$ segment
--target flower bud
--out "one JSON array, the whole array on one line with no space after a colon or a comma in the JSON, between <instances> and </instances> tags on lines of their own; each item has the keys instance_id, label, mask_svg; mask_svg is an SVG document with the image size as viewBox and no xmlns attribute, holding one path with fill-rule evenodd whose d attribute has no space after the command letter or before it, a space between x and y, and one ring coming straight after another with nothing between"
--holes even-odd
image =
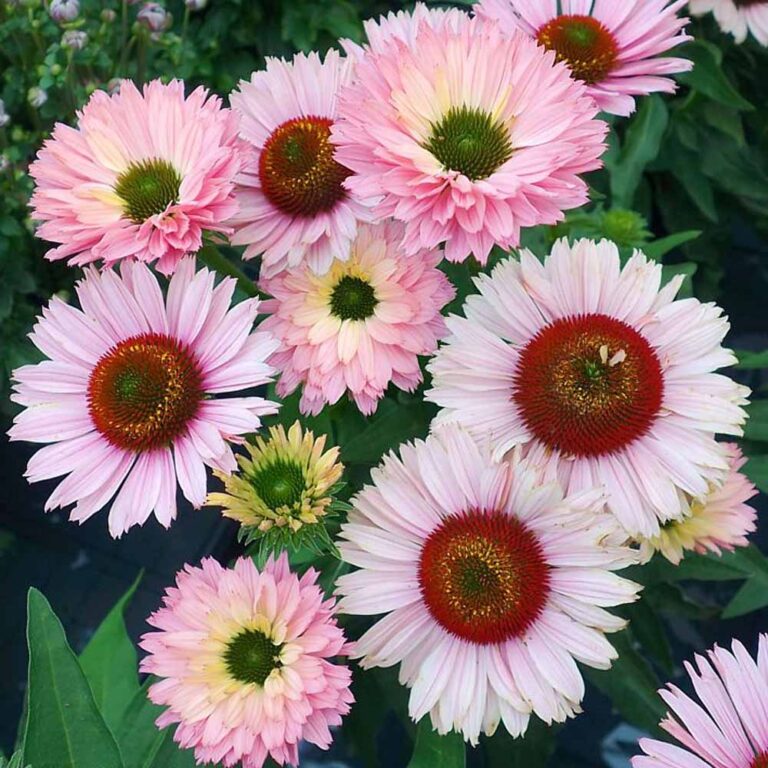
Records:
<instances>
[{"instance_id":1,"label":"flower bud","mask_svg":"<svg viewBox=\"0 0 768 768\"><path fill-rule=\"evenodd\" d=\"M63 47L75 50L80 50L84 48L87 43L88 37L86 32L79 30L66 30L63 35L61 43Z\"/></svg>"},{"instance_id":2,"label":"flower bud","mask_svg":"<svg viewBox=\"0 0 768 768\"><path fill-rule=\"evenodd\" d=\"M115 10L111 9L105 9L101 11L100 17L103 22L107 23L111 23L115 21L117 17Z\"/></svg>"},{"instance_id":3,"label":"flower bud","mask_svg":"<svg viewBox=\"0 0 768 768\"><path fill-rule=\"evenodd\" d=\"M169 13L159 3L149 2L144 4L137 14L137 20L146 27L153 32L159 32L165 30L170 26L171 18Z\"/></svg>"},{"instance_id":4,"label":"flower bud","mask_svg":"<svg viewBox=\"0 0 768 768\"><path fill-rule=\"evenodd\" d=\"M47 102L48 98L47 92L41 88L36 86L29 89L27 95L27 99L30 105L35 108L38 108L42 106Z\"/></svg>"},{"instance_id":5,"label":"flower bud","mask_svg":"<svg viewBox=\"0 0 768 768\"><path fill-rule=\"evenodd\" d=\"M70 22L78 17L80 9L79 0L52 0L49 10L51 18L58 23Z\"/></svg>"}]
</instances>

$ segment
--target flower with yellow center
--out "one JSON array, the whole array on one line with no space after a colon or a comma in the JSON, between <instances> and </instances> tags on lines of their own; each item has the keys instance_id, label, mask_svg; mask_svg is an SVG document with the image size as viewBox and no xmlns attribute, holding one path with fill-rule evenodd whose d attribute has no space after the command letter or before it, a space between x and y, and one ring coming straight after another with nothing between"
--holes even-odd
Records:
<instances>
[{"instance_id":1,"label":"flower with yellow center","mask_svg":"<svg viewBox=\"0 0 768 768\"><path fill-rule=\"evenodd\" d=\"M721 486L711 486L709 494L704 499L691 499L688 513L683 519L670 521L662 526L658 535L641 540L641 552L646 560L658 551L668 560L676 565L680 563L688 550L703 553L709 551L720 554L722 549L731 550L738 546L748 546L747 535L756 529L756 511L746 502L757 494L754 485L738 470L747 462L736 444L727 443L721 445L729 463L729 474Z\"/></svg>"},{"instance_id":2,"label":"flower with yellow center","mask_svg":"<svg viewBox=\"0 0 768 768\"><path fill-rule=\"evenodd\" d=\"M268 551L280 548L289 543L297 546L299 538L306 544L306 538L329 542L324 526L317 525L334 504L334 493L339 489L343 466L338 461L339 448L325 450L326 436L316 438L310 430L304 432L298 420L286 431L282 425L271 427L267 439L257 437L255 443L246 444L248 456L238 456L239 472L228 475L215 470L215 475L224 482L224 491L208 495L208 504L220 506L224 516L238 521L241 525L241 535L248 543L262 538Z\"/></svg>"}]
</instances>

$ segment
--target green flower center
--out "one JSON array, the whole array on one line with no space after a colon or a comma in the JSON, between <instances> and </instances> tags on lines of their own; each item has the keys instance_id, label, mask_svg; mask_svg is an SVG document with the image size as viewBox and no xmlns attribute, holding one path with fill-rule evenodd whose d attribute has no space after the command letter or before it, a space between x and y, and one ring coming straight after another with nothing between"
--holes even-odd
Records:
<instances>
[{"instance_id":1,"label":"green flower center","mask_svg":"<svg viewBox=\"0 0 768 768\"><path fill-rule=\"evenodd\" d=\"M115 185L115 192L123 201L125 215L139 225L154 215L163 213L170 204L178 203L181 181L180 175L170 163L161 159L150 159L133 164L119 176Z\"/></svg>"},{"instance_id":2,"label":"green flower center","mask_svg":"<svg viewBox=\"0 0 768 768\"><path fill-rule=\"evenodd\" d=\"M439 122L433 125L431 134L424 146L442 165L445 170L459 172L473 181L489 177L511 157L513 150L508 130L504 125L493 119L491 115L479 109L464 106L451 108Z\"/></svg>"},{"instance_id":3,"label":"green flower center","mask_svg":"<svg viewBox=\"0 0 768 768\"><path fill-rule=\"evenodd\" d=\"M224 654L224 658L228 671L233 678L244 683L253 683L262 686L273 670L282 666L279 657L282 646L276 644L262 632L255 630L245 630L230 641Z\"/></svg>"},{"instance_id":4,"label":"green flower center","mask_svg":"<svg viewBox=\"0 0 768 768\"><path fill-rule=\"evenodd\" d=\"M343 320L362 320L372 316L378 301L375 296L374 288L366 281L358 277L344 276L334 287L331 297L331 313Z\"/></svg>"},{"instance_id":5,"label":"green flower center","mask_svg":"<svg viewBox=\"0 0 768 768\"><path fill-rule=\"evenodd\" d=\"M266 506L273 510L283 506L293 506L300 503L306 487L306 479L302 469L297 463L279 460L260 469L250 477L251 485Z\"/></svg>"}]
</instances>

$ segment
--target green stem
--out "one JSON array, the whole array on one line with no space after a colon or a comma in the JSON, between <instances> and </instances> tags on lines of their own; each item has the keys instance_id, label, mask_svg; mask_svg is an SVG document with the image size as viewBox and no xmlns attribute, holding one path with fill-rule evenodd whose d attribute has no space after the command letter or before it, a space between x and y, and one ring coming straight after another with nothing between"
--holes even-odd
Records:
<instances>
[{"instance_id":1,"label":"green stem","mask_svg":"<svg viewBox=\"0 0 768 768\"><path fill-rule=\"evenodd\" d=\"M256 285L245 273L222 254L216 246L208 244L199 251L197 255L201 262L221 275L233 277L237 280L239 287L250 297L257 297L261 296Z\"/></svg>"}]
</instances>

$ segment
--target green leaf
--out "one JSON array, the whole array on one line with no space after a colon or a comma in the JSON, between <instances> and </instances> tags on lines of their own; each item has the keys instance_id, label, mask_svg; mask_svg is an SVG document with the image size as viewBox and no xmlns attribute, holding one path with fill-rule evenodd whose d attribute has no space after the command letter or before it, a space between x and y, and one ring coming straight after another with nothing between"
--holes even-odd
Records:
<instances>
[{"instance_id":1,"label":"green leaf","mask_svg":"<svg viewBox=\"0 0 768 768\"><path fill-rule=\"evenodd\" d=\"M546 768L556 745L555 736L561 727L556 724L548 726L536 717L531 717L528 728L523 738L513 738L501 725L492 737L483 740L487 768Z\"/></svg>"},{"instance_id":2,"label":"green leaf","mask_svg":"<svg viewBox=\"0 0 768 768\"><path fill-rule=\"evenodd\" d=\"M88 683L75 655L69 646L62 626L45 597L34 588L28 594L29 696L29 713L23 748L24 760L35 768L125 768L114 739L98 710Z\"/></svg>"},{"instance_id":3,"label":"green leaf","mask_svg":"<svg viewBox=\"0 0 768 768\"><path fill-rule=\"evenodd\" d=\"M768 368L768 350L759 352L755 352L742 350L735 350L738 361L736 368L745 369L759 369Z\"/></svg>"},{"instance_id":4,"label":"green leaf","mask_svg":"<svg viewBox=\"0 0 768 768\"><path fill-rule=\"evenodd\" d=\"M688 230L665 237L643 245L641 249L649 258L657 261L661 260L663 256L678 247L697 238L701 235L701 230Z\"/></svg>"},{"instance_id":5,"label":"green leaf","mask_svg":"<svg viewBox=\"0 0 768 768\"><path fill-rule=\"evenodd\" d=\"M649 732L655 732L665 712L665 707L657 692L661 684L648 663L633 647L629 629L620 633L612 635L610 641L619 653L619 657L609 671L586 669L586 677L610 699L617 710L627 721Z\"/></svg>"},{"instance_id":6,"label":"green leaf","mask_svg":"<svg viewBox=\"0 0 768 768\"><path fill-rule=\"evenodd\" d=\"M678 275L683 275L685 276L678 294L678 298L687 298L693 296L693 289L692 278L698 269L698 264L691 262L685 262L677 264L662 266L662 283L666 284L674 277Z\"/></svg>"},{"instance_id":7,"label":"green leaf","mask_svg":"<svg viewBox=\"0 0 768 768\"><path fill-rule=\"evenodd\" d=\"M643 101L639 110L627 130L622 148L617 159L613 160L612 167L609 168L613 207L632 208L632 204L643 173L647 165L657 157L669 120L668 110L663 100L657 95L651 95Z\"/></svg>"},{"instance_id":8,"label":"green leaf","mask_svg":"<svg viewBox=\"0 0 768 768\"><path fill-rule=\"evenodd\" d=\"M0 756L0 768L25 768L25 764L23 761L23 756L21 752L17 752L12 755L10 759L6 759L4 756ZM26 766L26 768L31 768L30 766Z\"/></svg>"},{"instance_id":9,"label":"green leaf","mask_svg":"<svg viewBox=\"0 0 768 768\"><path fill-rule=\"evenodd\" d=\"M768 576L761 573L747 580L728 604L722 612L722 619L728 619L738 617L761 609L768 606Z\"/></svg>"},{"instance_id":10,"label":"green leaf","mask_svg":"<svg viewBox=\"0 0 768 768\"><path fill-rule=\"evenodd\" d=\"M768 493L768 455L757 455L750 456L746 464L742 470L753 483L763 492Z\"/></svg>"},{"instance_id":11,"label":"green leaf","mask_svg":"<svg viewBox=\"0 0 768 768\"><path fill-rule=\"evenodd\" d=\"M747 410L749 417L745 427L744 438L749 440L768 441L768 400L754 401L747 406Z\"/></svg>"},{"instance_id":12,"label":"green leaf","mask_svg":"<svg viewBox=\"0 0 768 768\"><path fill-rule=\"evenodd\" d=\"M138 587L143 574L139 574L131 587L113 607L97 630L80 656L80 663L93 692L95 700L108 726L114 731L119 723L126 709L139 689L136 649L127 634L124 618L124 610Z\"/></svg>"},{"instance_id":13,"label":"green leaf","mask_svg":"<svg viewBox=\"0 0 768 768\"><path fill-rule=\"evenodd\" d=\"M408 440L425 435L436 410L431 404L419 401L406 404L398 404L386 413L371 419L367 427L342 446L341 459L344 464L375 464L389 450Z\"/></svg>"},{"instance_id":14,"label":"green leaf","mask_svg":"<svg viewBox=\"0 0 768 768\"><path fill-rule=\"evenodd\" d=\"M633 634L642 647L658 664L668 676L672 676L674 672L674 663L670 643L662 621L643 595L640 601L626 606L624 613L630 621Z\"/></svg>"},{"instance_id":15,"label":"green leaf","mask_svg":"<svg viewBox=\"0 0 768 768\"><path fill-rule=\"evenodd\" d=\"M172 729L159 730L155 724L155 720L164 710L150 701L147 696L148 687L157 680L149 679L136 693L126 710L124 717L116 731L116 736L125 764L125 768L190 768L195 765L194 750L180 750L172 741Z\"/></svg>"},{"instance_id":16,"label":"green leaf","mask_svg":"<svg viewBox=\"0 0 768 768\"><path fill-rule=\"evenodd\" d=\"M743 97L730 82L720 66L721 53L718 47L712 43L701 39L697 39L681 48L680 52L695 63L691 71L677 74L677 79L702 94L726 106L735 108L742 111L754 109L753 105Z\"/></svg>"},{"instance_id":17,"label":"green leaf","mask_svg":"<svg viewBox=\"0 0 768 768\"><path fill-rule=\"evenodd\" d=\"M257 297L260 295L257 287L254 281L252 280L214 245L206 245L198 252L197 256L201 262L221 276L234 277L237 281L238 287L249 297Z\"/></svg>"},{"instance_id":18,"label":"green leaf","mask_svg":"<svg viewBox=\"0 0 768 768\"><path fill-rule=\"evenodd\" d=\"M407 768L465 768L466 762L466 751L463 736L459 733L452 732L446 735L441 736L434 730L429 716L427 715L418 723L415 748Z\"/></svg>"}]
</instances>

